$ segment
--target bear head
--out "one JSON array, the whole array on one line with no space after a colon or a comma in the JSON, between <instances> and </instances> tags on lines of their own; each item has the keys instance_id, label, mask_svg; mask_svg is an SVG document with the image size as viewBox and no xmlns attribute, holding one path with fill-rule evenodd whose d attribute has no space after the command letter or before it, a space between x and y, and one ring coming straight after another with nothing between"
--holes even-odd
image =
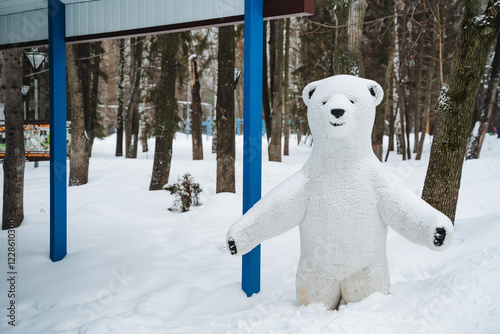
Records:
<instances>
[{"instance_id":1,"label":"bear head","mask_svg":"<svg viewBox=\"0 0 500 334\"><path fill-rule=\"evenodd\" d=\"M375 112L376 106L383 100L383 91L381 86L374 81L354 76L346 75L337 75L317 81L309 83L303 90L303 99L308 108L307 114L309 125L315 141L324 139L352 137L354 133L371 135L375 117Z\"/></svg>"}]
</instances>

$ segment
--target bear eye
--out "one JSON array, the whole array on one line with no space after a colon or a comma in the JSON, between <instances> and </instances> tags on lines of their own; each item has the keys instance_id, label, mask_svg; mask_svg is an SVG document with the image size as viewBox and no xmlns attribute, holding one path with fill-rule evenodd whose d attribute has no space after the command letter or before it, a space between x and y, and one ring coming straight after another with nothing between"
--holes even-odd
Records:
<instances>
[{"instance_id":1,"label":"bear eye","mask_svg":"<svg viewBox=\"0 0 500 334\"><path fill-rule=\"evenodd\" d=\"M324 105L327 103L327 100L326 100L321 103Z\"/></svg>"},{"instance_id":2,"label":"bear eye","mask_svg":"<svg viewBox=\"0 0 500 334\"><path fill-rule=\"evenodd\" d=\"M349 101L353 104L356 103L352 100Z\"/></svg>"}]
</instances>

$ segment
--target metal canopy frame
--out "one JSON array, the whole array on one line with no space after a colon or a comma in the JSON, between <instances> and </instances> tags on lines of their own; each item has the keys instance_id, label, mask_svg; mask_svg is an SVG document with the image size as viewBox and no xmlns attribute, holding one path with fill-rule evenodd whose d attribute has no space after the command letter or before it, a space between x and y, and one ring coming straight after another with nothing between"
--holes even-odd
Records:
<instances>
[{"instance_id":1,"label":"metal canopy frame","mask_svg":"<svg viewBox=\"0 0 500 334\"><path fill-rule=\"evenodd\" d=\"M182 0L67 0L0 0L0 49L27 47L49 44L50 113L50 259L55 262L61 260L67 255L67 216L66 111L66 44L138 35L147 35L206 27L245 23L244 65L247 70L244 80L244 141L243 176L243 214L261 198L262 143L262 75L263 19L309 15L314 13L314 0ZM156 17L158 22L141 26L139 16L144 15L149 5L177 8L201 5L202 1L205 7L210 3L215 6L212 12L213 17L203 16L198 8L196 17L183 21L168 21L166 17ZM260 291L260 245L243 257L242 272L242 288L248 296ZM117 25L108 29L98 19L106 19L105 15L96 14L98 9L110 5L119 9L118 17L125 21L131 14L135 21L136 25ZM128 6L136 6L137 12L119 10ZM66 33L72 28L70 36Z\"/></svg>"}]
</instances>

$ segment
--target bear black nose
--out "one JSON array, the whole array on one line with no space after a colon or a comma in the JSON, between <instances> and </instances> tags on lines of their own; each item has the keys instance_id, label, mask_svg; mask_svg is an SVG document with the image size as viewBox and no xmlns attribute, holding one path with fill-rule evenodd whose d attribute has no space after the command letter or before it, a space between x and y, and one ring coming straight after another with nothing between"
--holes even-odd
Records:
<instances>
[{"instance_id":1,"label":"bear black nose","mask_svg":"<svg viewBox=\"0 0 500 334\"><path fill-rule=\"evenodd\" d=\"M336 108L331 110L331 114L337 118L340 118L345 112L345 110L344 109Z\"/></svg>"}]
</instances>

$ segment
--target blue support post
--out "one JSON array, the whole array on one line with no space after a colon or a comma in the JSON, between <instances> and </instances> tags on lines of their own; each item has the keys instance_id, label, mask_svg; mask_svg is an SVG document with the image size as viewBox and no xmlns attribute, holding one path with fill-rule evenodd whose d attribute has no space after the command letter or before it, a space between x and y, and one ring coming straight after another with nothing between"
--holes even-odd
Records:
<instances>
[{"instance_id":1,"label":"blue support post","mask_svg":"<svg viewBox=\"0 0 500 334\"><path fill-rule=\"evenodd\" d=\"M263 61L262 56L263 48L263 0L245 0L244 53L244 66L245 70L244 83L244 128L243 171L243 213L249 210L261 197L262 148L262 71ZM242 288L248 297L260 291L260 244L250 252L243 256L242 271Z\"/></svg>"},{"instance_id":2,"label":"blue support post","mask_svg":"<svg viewBox=\"0 0 500 334\"><path fill-rule=\"evenodd\" d=\"M66 160L67 156L66 137L66 54L65 31L65 6L60 0L48 0L49 40L50 116L50 257L53 262L62 260L67 252L67 213Z\"/></svg>"}]
</instances>

